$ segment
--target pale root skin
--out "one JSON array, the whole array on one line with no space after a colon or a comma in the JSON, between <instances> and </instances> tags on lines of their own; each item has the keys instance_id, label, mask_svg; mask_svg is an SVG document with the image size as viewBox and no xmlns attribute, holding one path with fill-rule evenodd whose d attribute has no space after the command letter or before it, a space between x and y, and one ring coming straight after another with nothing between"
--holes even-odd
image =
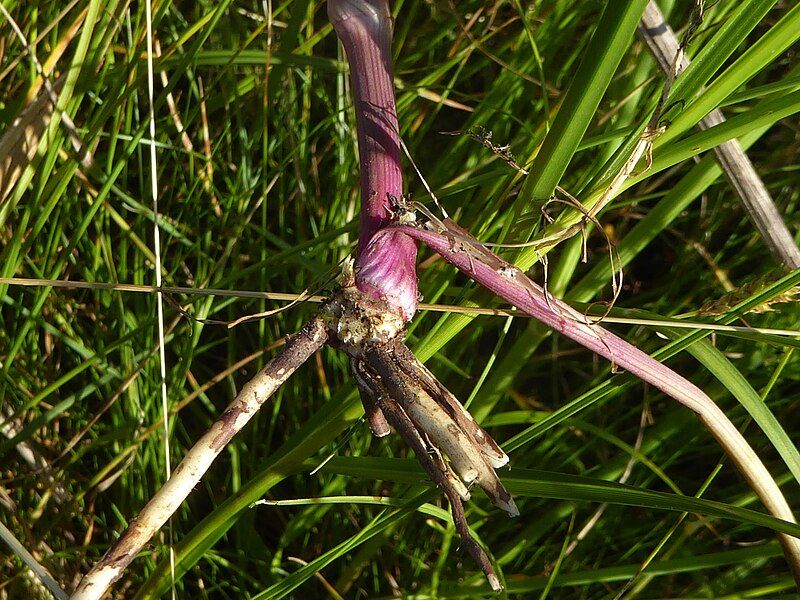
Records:
<instances>
[{"instance_id":1,"label":"pale root skin","mask_svg":"<svg viewBox=\"0 0 800 600\"><path fill-rule=\"evenodd\" d=\"M334 343L350 356L352 372L360 392L369 424L376 436L386 435L391 425L413 450L422 467L449 500L454 523L461 536L463 545L483 571L494 590L502 589L487 553L471 536L462 503L471 497L467 485L476 484L482 488L494 504L514 517L520 513L510 495L500 481L494 469L507 463L509 459L490 436L478 426L456 399L416 358L402 342L402 331L393 337L386 337L387 326L384 319L391 323L395 314L384 300L364 294L354 287L344 287L335 293L323 310L325 321L331 332ZM335 332L345 332L344 337Z\"/></svg>"},{"instance_id":2,"label":"pale root skin","mask_svg":"<svg viewBox=\"0 0 800 600\"><path fill-rule=\"evenodd\" d=\"M82 580L72 596L72 600L93 600L101 598L116 580L121 577L125 569L188 496L217 457L234 436L246 425L264 403L290 376L301 365L328 340L328 334L322 319L314 318L288 341L278 356L273 359L251 380L246 384L220 417L189 451L164 485L151 499L118 540Z\"/></svg>"}]
</instances>

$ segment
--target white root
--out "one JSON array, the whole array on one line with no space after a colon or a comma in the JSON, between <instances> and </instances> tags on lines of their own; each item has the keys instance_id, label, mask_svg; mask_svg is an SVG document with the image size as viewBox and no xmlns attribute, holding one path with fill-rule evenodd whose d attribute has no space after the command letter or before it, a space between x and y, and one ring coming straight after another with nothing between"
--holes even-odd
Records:
<instances>
[{"instance_id":1,"label":"white root","mask_svg":"<svg viewBox=\"0 0 800 600\"><path fill-rule=\"evenodd\" d=\"M328 340L326 327L320 318L315 317L287 342L281 353L269 362L251 381L246 384L220 417L189 451L168 480L146 505L119 539L81 581L70 600L99 600L122 574L126 568L186 498L228 443L249 421L263 404L289 377L302 364Z\"/></svg>"}]
</instances>

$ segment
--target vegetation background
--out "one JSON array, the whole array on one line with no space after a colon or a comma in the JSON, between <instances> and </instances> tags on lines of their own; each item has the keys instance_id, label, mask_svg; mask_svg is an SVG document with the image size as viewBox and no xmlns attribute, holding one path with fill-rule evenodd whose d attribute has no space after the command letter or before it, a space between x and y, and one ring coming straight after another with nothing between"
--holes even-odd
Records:
<instances>
[{"instance_id":1,"label":"vegetation background","mask_svg":"<svg viewBox=\"0 0 800 600\"><path fill-rule=\"evenodd\" d=\"M229 329L219 323L284 305L243 291L297 293L330 291L339 262L353 251L359 206L354 121L349 105L346 65L320 0L159 2L154 5L157 172L164 286L228 290L229 295L168 294L165 318L170 450L165 452L154 294L106 289L105 284L153 285L155 264L150 186L145 3L86 0L64 3L6 0L3 4L27 42L23 43L5 15L0 21L0 277L0 312L0 520L69 591L164 481L167 461L174 466L269 355L315 310L311 302ZM467 517L505 575L508 596L565 598L770 597L791 594L795 587L769 524L745 509L761 510L754 496L691 413L525 318L468 314L423 310L408 329L409 344L510 452L512 470L505 475L523 516L510 521L476 492ZM672 355L668 363L708 392L742 428L798 510L798 449L771 444L776 435L800 436L800 340L775 332L692 331L643 322L680 316L683 323L724 323L796 331L800 309L788 300L800 277L777 266L707 149L725 139L740 137L795 236L800 218L798 99L800 11L793 1L721 0L709 5L687 51L699 66L668 102L669 143L655 143L652 169L642 162L632 185L599 216L605 236L591 227L548 253L548 288L583 308L612 297L607 237L625 262L625 284L610 317L635 319L630 325L608 325L645 350ZM641 40L629 34L645 3L403 0L393 3L399 122L411 155L451 215L483 241L517 242L535 238L543 196L557 164L569 165L559 184L580 200L597 193L627 156L657 100L664 80ZM280 598L485 597L488 587L459 547L448 513L396 436L374 440L364 422L344 355L327 348L293 378L228 448L172 521L179 598ZM427 303L491 308L501 306L445 264L422 251L420 289ZM117 598L156 598L170 590L169 534L166 529L115 588ZM0 545L0 597L47 597L16 555ZM440 134L468 130L510 151L533 172L527 178L468 135ZM693 22L691 2L658 2L679 35ZM723 106L729 122L702 138L691 127L714 106ZM89 289L21 285L20 277L90 283ZM428 198L409 167L408 190L424 203ZM564 105L580 109L568 124L555 115ZM766 432L750 415L771 413ZM41 73L60 97L54 109ZM249 505L263 497L292 505ZM547 134L552 152L536 154ZM530 250L502 250L511 259Z\"/></svg>"}]
</instances>

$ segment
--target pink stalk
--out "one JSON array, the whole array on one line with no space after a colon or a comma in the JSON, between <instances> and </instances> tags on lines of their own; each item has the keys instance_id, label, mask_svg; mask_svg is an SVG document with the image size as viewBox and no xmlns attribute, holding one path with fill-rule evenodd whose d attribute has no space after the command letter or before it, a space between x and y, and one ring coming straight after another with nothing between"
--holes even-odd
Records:
<instances>
[{"instance_id":1,"label":"pink stalk","mask_svg":"<svg viewBox=\"0 0 800 600\"><path fill-rule=\"evenodd\" d=\"M447 218L444 223L448 230L441 232L407 226L397 226L393 228L423 242L464 273L498 296L524 312L654 386L695 412L731 458L770 513L789 522L796 522L792 511L767 469L741 434L733 425L722 410L700 389L677 373L611 332L598 325L587 321L586 317L558 299L548 294L520 270L491 252L467 232ZM778 536L796 579L800 584L800 540L785 534ZM388 235L392 233L391 229L382 231L379 235Z\"/></svg>"},{"instance_id":2,"label":"pink stalk","mask_svg":"<svg viewBox=\"0 0 800 600\"><path fill-rule=\"evenodd\" d=\"M359 254L356 263L356 286L364 293L384 300L406 320L410 320L417 309L416 243L399 231L382 236L379 242L373 243L375 233L390 224L393 214L393 199L402 199L403 185L400 160L401 152L392 77L391 57L392 21L387 0L328 0L328 15L345 49L349 63L357 126L361 179L362 202L359 241Z\"/></svg>"}]
</instances>

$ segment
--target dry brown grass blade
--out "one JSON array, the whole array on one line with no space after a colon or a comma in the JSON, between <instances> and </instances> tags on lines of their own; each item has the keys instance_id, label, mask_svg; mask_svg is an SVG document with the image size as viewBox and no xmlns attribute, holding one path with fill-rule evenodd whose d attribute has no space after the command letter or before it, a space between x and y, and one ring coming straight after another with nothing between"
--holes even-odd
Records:
<instances>
[{"instance_id":1,"label":"dry brown grass blade","mask_svg":"<svg viewBox=\"0 0 800 600\"><path fill-rule=\"evenodd\" d=\"M24 170L34 159L41 139L50 124L54 110L54 106L47 91L41 89L36 97L21 113L3 135L0 139L0 204L5 202ZM59 91L63 82L63 77L57 80L53 86L55 90Z\"/></svg>"}]
</instances>

